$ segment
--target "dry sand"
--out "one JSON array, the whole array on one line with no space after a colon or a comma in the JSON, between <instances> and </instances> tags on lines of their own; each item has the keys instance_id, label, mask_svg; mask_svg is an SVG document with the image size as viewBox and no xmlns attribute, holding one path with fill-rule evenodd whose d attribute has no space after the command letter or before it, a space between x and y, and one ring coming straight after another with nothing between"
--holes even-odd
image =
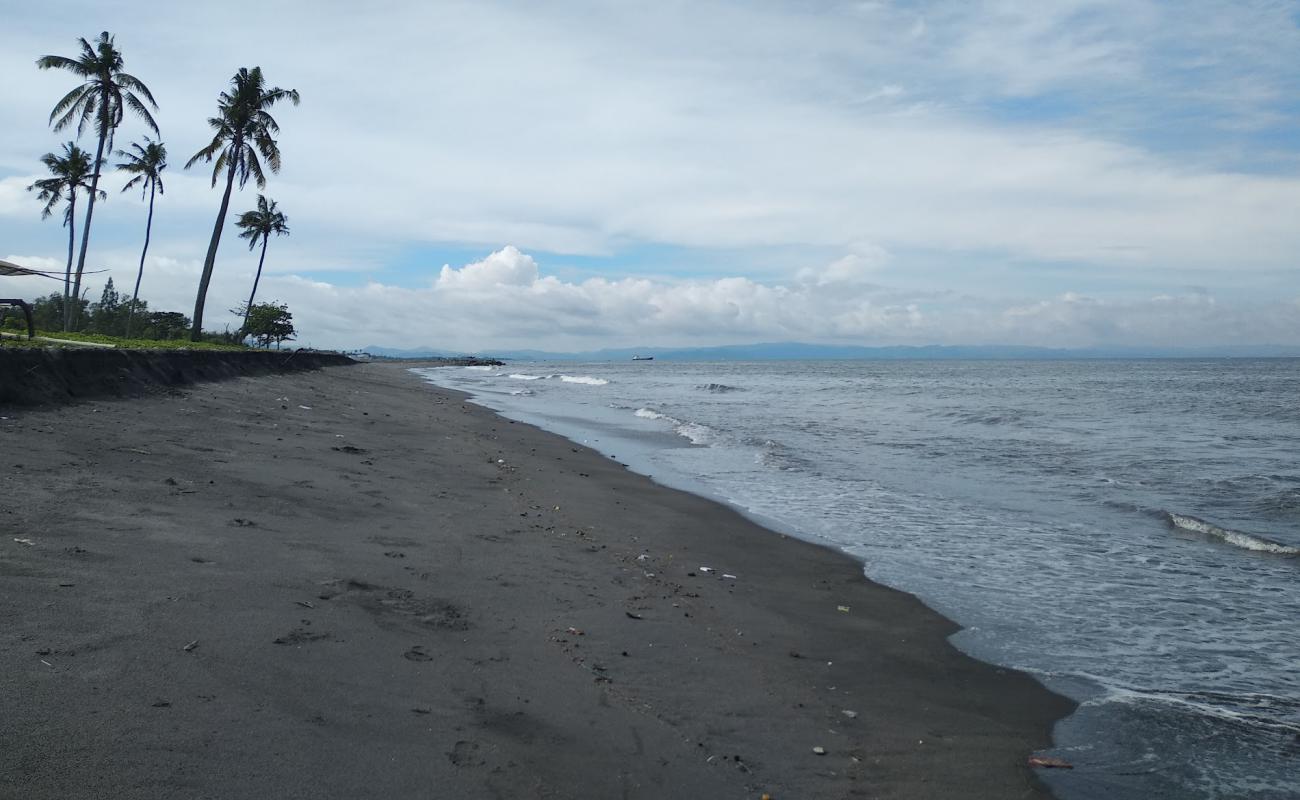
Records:
<instances>
[{"instance_id":1,"label":"dry sand","mask_svg":"<svg viewBox=\"0 0 1300 800\"><path fill-rule=\"evenodd\" d=\"M760 798L1014 798L1047 796L1025 763L1032 749L1048 746L1051 724L1073 707L1028 677L971 660L946 643L955 626L907 595L868 583L850 558L764 530L718 504L658 486L603 455L465 403L461 396L424 385L396 364L369 364L203 385L161 396L34 410L0 408L4 465L0 504L0 798Z\"/></svg>"}]
</instances>

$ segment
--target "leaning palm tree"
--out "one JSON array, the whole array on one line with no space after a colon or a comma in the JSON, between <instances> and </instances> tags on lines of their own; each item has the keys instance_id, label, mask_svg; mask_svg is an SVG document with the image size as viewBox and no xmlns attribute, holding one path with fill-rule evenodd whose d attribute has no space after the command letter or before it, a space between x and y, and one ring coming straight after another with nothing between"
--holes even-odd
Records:
<instances>
[{"instance_id":1,"label":"leaning palm tree","mask_svg":"<svg viewBox=\"0 0 1300 800\"><path fill-rule=\"evenodd\" d=\"M259 188L265 188L266 181L259 155L274 174L281 166L280 153L274 137L279 131L279 125L267 109L286 98L296 105L300 102L298 91L266 86L260 67L240 69L231 80L231 90L219 96L218 115L208 120L215 133L213 140L186 163L187 169L199 161L215 162L212 174L212 184L214 188L222 171L226 172L226 185L201 275L192 322L191 341L200 341L203 311L232 191L237 180L242 190L251 176Z\"/></svg>"},{"instance_id":2,"label":"leaning palm tree","mask_svg":"<svg viewBox=\"0 0 1300 800\"><path fill-rule=\"evenodd\" d=\"M161 142L154 142L146 136L143 143L132 143L133 152L118 150L115 155L126 160L117 164L117 168L132 175L121 191L125 192L137 186L141 187L142 201L147 194L149 204L145 237L136 280L128 312L125 331L126 338L130 338L133 317L137 302L145 260L150 241L155 194L165 194L161 173L166 167L166 148Z\"/></svg>"},{"instance_id":3,"label":"leaning palm tree","mask_svg":"<svg viewBox=\"0 0 1300 800\"><path fill-rule=\"evenodd\" d=\"M54 153L47 153L40 159L54 177L38 180L28 187L28 191L39 191L37 199L45 204L41 214L43 219L49 218L58 204L66 199L67 203L64 214L64 226L68 228L68 254L64 284L64 329L68 328L71 290L71 277L74 253L75 233L74 221L77 196L80 191L93 192L93 187L89 180L92 172L90 154L82 150L73 141L63 145L63 155L59 156Z\"/></svg>"},{"instance_id":4,"label":"leaning palm tree","mask_svg":"<svg viewBox=\"0 0 1300 800\"><path fill-rule=\"evenodd\" d=\"M91 186L73 287L73 297L80 297L80 283L85 264L95 198L106 148L111 151L113 134L123 118L125 108L129 109L143 120L157 134L159 129L144 101L157 110L157 104L149 90L140 80L122 71L124 59L114 44L114 37L103 31L93 47L85 38L79 39L82 52L78 58L52 55L43 56L35 62L40 69L62 69L71 72L84 81L56 103L49 120L56 132L76 122L79 137L89 124L93 126L98 136Z\"/></svg>"},{"instance_id":5,"label":"leaning palm tree","mask_svg":"<svg viewBox=\"0 0 1300 800\"><path fill-rule=\"evenodd\" d=\"M255 248L259 239L261 240L261 252L255 279L249 299L245 307L241 330L247 331L249 313L252 307L262 272L269 236L273 234L278 236L290 234L286 216L278 210L276 202L259 194L256 209L244 212L236 221L236 225L243 229L239 236L248 240L250 252Z\"/></svg>"}]
</instances>

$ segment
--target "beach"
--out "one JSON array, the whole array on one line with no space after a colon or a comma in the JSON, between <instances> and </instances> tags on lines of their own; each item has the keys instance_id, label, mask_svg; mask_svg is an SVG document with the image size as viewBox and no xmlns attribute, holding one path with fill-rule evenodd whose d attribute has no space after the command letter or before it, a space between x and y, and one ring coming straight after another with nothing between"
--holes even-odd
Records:
<instances>
[{"instance_id":1,"label":"beach","mask_svg":"<svg viewBox=\"0 0 1300 800\"><path fill-rule=\"evenodd\" d=\"M660 486L611 457L465 402L463 395L425 385L401 364L376 363L200 384L133 399L94 400L44 409L0 408L0 436L7 459L0 504L0 798L311 797L1008 798L1049 796L1026 763L1073 705L1025 675L971 659L947 643L956 626L909 595L868 582L851 557L760 528L724 505Z\"/></svg>"}]
</instances>

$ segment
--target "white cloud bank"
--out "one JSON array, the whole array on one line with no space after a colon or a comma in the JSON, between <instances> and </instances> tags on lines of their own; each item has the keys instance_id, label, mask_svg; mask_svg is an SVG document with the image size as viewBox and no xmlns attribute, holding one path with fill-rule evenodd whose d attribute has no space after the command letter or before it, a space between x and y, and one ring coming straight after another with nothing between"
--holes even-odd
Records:
<instances>
[{"instance_id":1,"label":"white cloud bank","mask_svg":"<svg viewBox=\"0 0 1300 800\"><path fill-rule=\"evenodd\" d=\"M288 302L306 344L345 348L369 345L426 346L470 352L522 348L564 351L620 346L686 346L764 341L799 341L871 345L950 343L1017 344L1070 347L1135 344L1177 346L1263 343L1300 345L1300 296L1249 304L1220 302L1205 292L1185 291L1117 301L1071 293L1041 300L900 291L865 282L859 270L838 261L784 284L764 284L741 276L710 280L590 279L570 282L545 273L533 257L510 245L476 262L456 268L446 264L426 287L408 288L374 283L352 288L290 275L264 276L258 299ZM153 258L145 271L153 307L189 311L199 264ZM251 282L251 269L216 274L209 309L233 306ZM0 291L32 292L32 279L0 278ZM110 272L118 286L130 286L135 266L122 263ZM47 269L62 269L58 259L7 258ZM209 328L237 321L215 310ZM89 296L95 298L105 276L95 276Z\"/></svg>"}]
</instances>

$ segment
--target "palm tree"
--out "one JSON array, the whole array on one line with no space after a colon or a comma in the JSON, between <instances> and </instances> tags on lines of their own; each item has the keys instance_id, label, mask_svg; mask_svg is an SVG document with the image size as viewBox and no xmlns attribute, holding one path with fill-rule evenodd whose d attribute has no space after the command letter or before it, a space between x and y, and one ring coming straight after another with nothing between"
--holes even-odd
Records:
<instances>
[{"instance_id":1,"label":"palm tree","mask_svg":"<svg viewBox=\"0 0 1300 800\"><path fill-rule=\"evenodd\" d=\"M123 59L114 44L114 37L103 31L93 47L85 38L79 39L82 52L78 58L50 55L43 56L35 62L40 69L64 69L84 80L56 104L48 119L57 132L76 121L79 137L89 124L93 124L99 139L93 167L93 175L73 287L73 297L79 297L81 277L84 269L95 198L106 148L111 151L111 139L127 108L143 119L154 132L158 134L158 127L141 97L156 110L158 106L147 87L138 79L122 71Z\"/></svg>"},{"instance_id":2,"label":"palm tree","mask_svg":"<svg viewBox=\"0 0 1300 800\"><path fill-rule=\"evenodd\" d=\"M42 213L42 219L49 218L57 204L67 199L63 225L69 230L68 257L65 271L64 292L64 329L68 327L70 309L71 277L74 251L75 233L74 220L77 195L79 191L94 192L92 184L87 182L91 174L90 154L80 149L73 141L63 145L63 157L49 152L40 159L54 177L38 180L26 188L30 191L39 190L38 200L45 203Z\"/></svg>"},{"instance_id":3,"label":"palm tree","mask_svg":"<svg viewBox=\"0 0 1300 800\"><path fill-rule=\"evenodd\" d=\"M130 338L133 316L136 308L146 255L150 241L155 194L165 194L161 173L166 167L166 148L161 142L154 142L146 136L143 143L132 143L133 153L122 150L116 151L117 157L127 159L115 166L133 176L123 187L122 193L140 185L143 200L147 193L149 204L145 237L136 280L128 312L125 331L126 338Z\"/></svg>"},{"instance_id":4,"label":"palm tree","mask_svg":"<svg viewBox=\"0 0 1300 800\"><path fill-rule=\"evenodd\" d=\"M286 216L278 210L276 201L267 199L264 195L258 194L257 209L244 212L236 221L236 225L243 229L239 237L248 239L250 252L256 247L259 237L262 245L257 272L251 293L244 311L244 317L241 330L247 330L248 316L253 304L263 267L269 237L272 233L278 236L290 234Z\"/></svg>"},{"instance_id":5,"label":"palm tree","mask_svg":"<svg viewBox=\"0 0 1300 800\"><path fill-rule=\"evenodd\" d=\"M222 171L226 171L226 186L203 267L193 317L191 341L199 341L205 302L232 190L237 179L241 190L251 176L259 188L265 188L266 182L259 154L273 173L278 172L281 166L280 153L274 137L279 131L279 125L267 109L287 98L296 106L300 100L298 91L266 86L260 67L240 69L231 80L231 90L219 96L218 115L208 120L215 133L213 140L186 163L187 169L200 160L211 162L215 159L211 182L214 188Z\"/></svg>"}]
</instances>

